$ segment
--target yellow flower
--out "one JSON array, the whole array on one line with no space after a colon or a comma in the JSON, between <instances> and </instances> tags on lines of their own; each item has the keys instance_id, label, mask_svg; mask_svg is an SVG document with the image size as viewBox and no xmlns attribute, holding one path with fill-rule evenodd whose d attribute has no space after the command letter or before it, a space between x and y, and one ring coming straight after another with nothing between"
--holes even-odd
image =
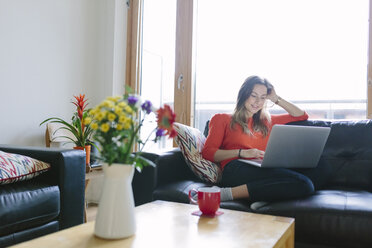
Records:
<instances>
[{"instance_id":1,"label":"yellow flower","mask_svg":"<svg viewBox=\"0 0 372 248\"><path fill-rule=\"evenodd\" d=\"M123 129L123 125L119 124L118 123L116 129L120 131L121 130Z\"/></svg>"},{"instance_id":2,"label":"yellow flower","mask_svg":"<svg viewBox=\"0 0 372 248\"><path fill-rule=\"evenodd\" d=\"M129 106L124 102L119 102L117 106L123 109L127 106Z\"/></svg>"},{"instance_id":3,"label":"yellow flower","mask_svg":"<svg viewBox=\"0 0 372 248\"><path fill-rule=\"evenodd\" d=\"M98 124L94 122L95 123L92 123L90 127L94 130L97 130L98 128Z\"/></svg>"},{"instance_id":4,"label":"yellow flower","mask_svg":"<svg viewBox=\"0 0 372 248\"><path fill-rule=\"evenodd\" d=\"M126 130L131 128L131 124L134 122L129 118L124 118L126 119L121 122L123 126L124 130L125 128Z\"/></svg>"},{"instance_id":5,"label":"yellow flower","mask_svg":"<svg viewBox=\"0 0 372 248\"><path fill-rule=\"evenodd\" d=\"M107 100L111 101L116 103L116 101L117 103L120 98L121 100L121 96L111 96L113 97L108 97Z\"/></svg>"},{"instance_id":6,"label":"yellow flower","mask_svg":"<svg viewBox=\"0 0 372 248\"><path fill-rule=\"evenodd\" d=\"M124 115L120 115L119 117L119 121L120 123L124 123L128 120L126 119L130 119L128 118L123 114Z\"/></svg>"},{"instance_id":7,"label":"yellow flower","mask_svg":"<svg viewBox=\"0 0 372 248\"><path fill-rule=\"evenodd\" d=\"M97 114L93 117L99 121L101 121L104 117L105 119L106 113L106 111L103 111L96 113Z\"/></svg>"},{"instance_id":8,"label":"yellow flower","mask_svg":"<svg viewBox=\"0 0 372 248\"><path fill-rule=\"evenodd\" d=\"M89 125L91 123L92 119L91 117L87 117L85 118L83 123L85 124L83 125Z\"/></svg>"},{"instance_id":9,"label":"yellow flower","mask_svg":"<svg viewBox=\"0 0 372 248\"><path fill-rule=\"evenodd\" d=\"M108 116L108 120L110 121L114 121L116 119L116 115L113 113L109 113Z\"/></svg>"},{"instance_id":10,"label":"yellow flower","mask_svg":"<svg viewBox=\"0 0 372 248\"><path fill-rule=\"evenodd\" d=\"M108 132L110 128L110 125L107 123L103 123L105 124L102 124L100 128L102 132Z\"/></svg>"},{"instance_id":11,"label":"yellow flower","mask_svg":"<svg viewBox=\"0 0 372 248\"><path fill-rule=\"evenodd\" d=\"M126 107L124 108L127 113L132 114L133 112L132 108L131 107L127 105L128 106L124 106Z\"/></svg>"},{"instance_id":12,"label":"yellow flower","mask_svg":"<svg viewBox=\"0 0 372 248\"><path fill-rule=\"evenodd\" d=\"M130 126L130 122L125 122L123 127L125 128L123 129L130 129L131 125Z\"/></svg>"},{"instance_id":13,"label":"yellow flower","mask_svg":"<svg viewBox=\"0 0 372 248\"><path fill-rule=\"evenodd\" d=\"M113 108L115 106L113 102L109 100L106 100L102 102L102 105L105 107L109 108Z\"/></svg>"},{"instance_id":14,"label":"yellow flower","mask_svg":"<svg viewBox=\"0 0 372 248\"><path fill-rule=\"evenodd\" d=\"M126 123L130 125L134 122L129 118L127 118L125 122Z\"/></svg>"},{"instance_id":15,"label":"yellow flower","mask_svg":"<svg viewBox=\"0 0 372 248\"><path fill-rule=\"evenodd\" d=\"M99 109L98 108L94 108L90 110L89 113L89 114L93 116L97 114L99 111Z\"/></svg>"},{"instance_id":16,"label":"yellow flower","mask_svg":"<svg viewBox=\"0 0 372 248\"><path fill-rule=\"evenodd\" d=\"M118 107L120 106L115 106L114 111L117 115L120 115L122 112L122 108Z\"/></svg>"}]
</instances>

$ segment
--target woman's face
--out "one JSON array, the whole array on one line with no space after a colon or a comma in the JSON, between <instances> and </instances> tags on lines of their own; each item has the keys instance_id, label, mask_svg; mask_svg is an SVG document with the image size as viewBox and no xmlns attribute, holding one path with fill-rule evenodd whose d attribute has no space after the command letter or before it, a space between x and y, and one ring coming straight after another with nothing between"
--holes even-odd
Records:
<instances>
[{"instance_id":1,"label":"woman's face","mask_svg":"<svg viewBox=\"0 0 372 248\"><path fill-rule=\"evenodd\" d=\"M251 116L252 115L256 113L263 108L264 104L266 100L267 94L267 87L263 85L259 84L255 84L251 94L245 102L245 107Z\"/></svg>"}]
</instances>

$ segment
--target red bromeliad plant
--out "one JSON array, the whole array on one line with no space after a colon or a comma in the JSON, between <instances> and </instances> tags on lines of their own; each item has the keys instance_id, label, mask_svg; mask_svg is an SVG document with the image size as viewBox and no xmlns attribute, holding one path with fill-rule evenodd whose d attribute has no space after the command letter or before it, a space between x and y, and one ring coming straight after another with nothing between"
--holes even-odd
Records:
<instances>
[{"instance_id":1,"label":"red bromeliad plant","mask_svg":"<svg viewBox=\"0 0 372 248\"><path fill-rule=\"evenodd\" d=\"M85 110L88 104L87 101L88 100L83 98L85 98L85 94L83 95L80 94L79 96L75 96L73 97L77 100L75 102L71 102L76 106L77 110L77 112L75 112L73 117L72 119L72 123L73 123L75 127L79 127L79 123L81 127L81 132L84 133L85 129L85 125L84 120L86 119L90 124L91 120L86 118L88 118L88 112L86 111Z\"/></svg>"},{"instance_id":2,"label":"red bromeliad plant","mask_svg":"<svg viewBox=\"0 0 372 248\"><path fill-rule=\"evenodd\" d=\"M55 131L56 132L61 129L67 130L72 133L75 139L67 136L59 136L65 138L69 140L79 147L84 147L93 143L89 139L92 134L93 130L90 126L91 120L92 120L86 108L88 104L86 98L85 100L85 95L81 95L75 97L74 95L75 101L71 102L76 106L76 111L73 115L71 124L58 117L52 117L45 120L39 125L41 125L47 122L54 123L59 123L64 125Z\"/></svg>"}]
</instances>

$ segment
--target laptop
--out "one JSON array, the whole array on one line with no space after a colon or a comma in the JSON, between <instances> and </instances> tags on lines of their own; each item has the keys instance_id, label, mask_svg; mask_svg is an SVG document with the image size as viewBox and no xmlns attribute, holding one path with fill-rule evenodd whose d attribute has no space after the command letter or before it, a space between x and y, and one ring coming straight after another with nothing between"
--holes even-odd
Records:
<instances>
[{"instance_id":1,"label":"laptop","mask_svg":"<svg viewBox=\"0 0 372 248\"><path fill-rule=\"evenodd\" d=\"M239 160L252 165L264 168L313 168L317 166L330 132L330 127L299 126L289 125L274 125L271 132L263 159L239 159Z\"/></svg>"}]
</instances>

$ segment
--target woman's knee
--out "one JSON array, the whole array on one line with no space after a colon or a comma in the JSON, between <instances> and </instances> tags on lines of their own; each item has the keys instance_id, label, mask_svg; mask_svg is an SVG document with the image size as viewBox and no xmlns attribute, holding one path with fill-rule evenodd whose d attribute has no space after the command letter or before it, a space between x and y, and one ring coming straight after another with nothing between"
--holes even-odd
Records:
<instances>
[{"instance_id":1,"label":"woman's knee","mask_svg":"<svg viewBox=\"0 0 372 248\"><path fill-rule=\"evenodd\" d=\"M301 174L299 174L297 179L299 182L299 188L300 186L302 190L304 195L310 195L314 193L314 185L312 181L308 177Z\"/></svg>"}]
</instances>

